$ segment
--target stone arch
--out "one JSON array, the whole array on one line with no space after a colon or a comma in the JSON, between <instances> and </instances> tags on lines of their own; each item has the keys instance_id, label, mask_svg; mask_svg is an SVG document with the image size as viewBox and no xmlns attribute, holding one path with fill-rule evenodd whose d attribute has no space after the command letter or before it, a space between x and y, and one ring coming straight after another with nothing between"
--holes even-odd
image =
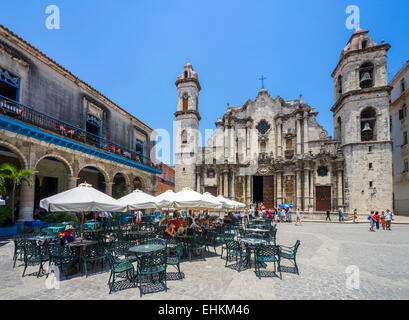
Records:
<instances>
[{"instance_id":1,"label":"stone arch","mask_svg":"<svg viewBox=\"0 0 409 320\"><path fill-rule=\"evenodd\" d=\"M139 189L141 189L143 191L149 191L150 186L151 187L146 178L141 175L135 175L132 180L132 184L131 186L133 191L135 188L134 180L135 181L139 179L141 185Z\"/></svg>"},{"instance_id":2,"label":"stone arch","mask_svg":"<svg viewBox=\"0 0 409 320\"><path fill-rule=\"evenodd\" d=\"M130 178L129 175L124 172L120 170L116 171L112 171L114 172L110 175L112 176L112 181L109 182L113 182L114 178L117 174L121 174L124 177L126 185L128 186L132 185L130 184L132 183Z\"/></svg>"},{"instance_id":3,"label":"stone arch","mask_svg":"<svg viewBox=\"0 0 409 320\"><path fill-rule=\"evenodd\" d=\"M5 141L0 140L0 145L1 145L11 150L18 158L20 162L22 168L26 169L30 169L26 158L23 154L18 148L11 144Z\"/></svg>"},{"instance_id":4,"label":"stone arch","mask_svg":"<svg viewBox=\"0 0 409 320\"><path fill-rule=\"evenodd\" d=\"M51 154L46 154L42 156L37 160L35 164L35 168L36 168L40 161L47 157L51 157L60 160L64 165L66 167L68 176L74 176L74 171L72 166L69 162L69 161L64 158L64 157L57 154L49 153Z\"/></svg>"},{"instance_id":5,"label":"stone arch","mask_svg":"<svg viewBox=\"0 0 409 320\"><path fill-rule=\"evenodd\" d=\"M377 132L377 108L376 108L372 106L367 106L360 109L359 120L360 118L360 131L361 141L372 141L377 140L377 136L376 138Z\"/></svg>"},{"instance_id":6,"label":"stone arch","mask_svg":"<svg viewBox=\"0 0 409 320\"><path fill-rule=\"evenodd\" d=\"M98 170L103 174L105 181L106 185L107 184L112 182L111 178L108 173L106 169L103 166L94 164L84 164L80 166L76 175L78 178L79 173L85 168L88 167L92 167Z\"/></svg>"}]
</instances>

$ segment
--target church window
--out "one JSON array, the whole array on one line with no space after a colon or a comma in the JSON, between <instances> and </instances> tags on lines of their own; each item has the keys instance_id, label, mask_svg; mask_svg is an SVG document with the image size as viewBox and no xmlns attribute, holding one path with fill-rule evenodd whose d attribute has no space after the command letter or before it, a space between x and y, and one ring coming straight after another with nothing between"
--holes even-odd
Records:
<instances>
[{"instance_id":1,"label":"church window","mask_svg":"<svg viewBox=\"0 0 409 320\"><path fill-rule=\"evenodd\" d=\"M365 49L367 46L367 41L365 40L363 41L362 42L362 49Z\"/></svg>"},{"instance_id":2,"label":"church window","mask_svg":"<svg viewBox=\"0 0 409 320\"><path fill-rule=\"evenodd\" d=\"M360 88L368 88L373 87L373 73L374 67L372 63L364 63L359 69L359 78Z\"/></svg>"},{"instance_id":3,"label":"church window","mask_svg":"<svg viewBox=\"0 0 409 320\"><path fill-rule=\"evenodd\" d=\"M214 178L215 176L215 170L211 169L210 168L207 172L207 177L210 178Z\"/></svg>"},{"instance_id":4,"label":"church window","mask_svg":"<svg viewBox=\"0 0 409 320\"><path fill-rule=\"evenodd\" d=\"M361 125L361 141L371 141L376 140L375 129L376 131L375 125L376 127L376 113L375 109L369 107L369 108L364 109L361 113L360 117Z\"/></svg>"},{"instance_id":5,"label":"church window","mask_svg":"<svg viewBox=\"0 0 409 320\"><path fill-rule=\"evenodd\" d=\"M320 168L319 166L317 170L318 176L319 176L323 177L328 175L328 170L327 166L320 166Z\"/></svg>"},{"instance_id":6,"label":"church window","mask_svg":"<svg viewBox=\"0 0 409 320\"><path fill-rule=\"evenodd\" d=\"M184 78L188 78L188 73L186 70L184 73Z\"/></svg>"},{"instance_id":7,"label":"church window","mask_svg":"<svg viewBox=\"0 0 409 320\"><path fill-rule=\"evenodd\" d=\"M262 120L261 120L257 126L256 125L256 129L262 134L264 134L270 129L270 125L266 122L268 121Z\"/></svg>"},{"instance_id":8,"label":"church window","mask_svg":"<svg viewBox=\"0 0 409 320\"><path fill-rule=\"evenodd\" d=\"M373 186L373 181L369 181L369 187L372 188Z\"/></svg>"},{"instance_id":9,"label":"church window","mask_svg":"<svg viewBox=\"0 0 409 320\"><path fill-rule=\"evenodd\" d=\"M188 96L186 92L183 96L183 111L189 110L188 109Z\"/></svg>"},{"instance_id":10,"label":"church window","mask_svg":"<svg viewBox=\"0 0 409 320\"><path fill-rule=\"evenodd\" d=\"M403 133L403 145L407 145L408 143L408 133L409 132L405 131Z\"/></svg>"},{"instance_id":11,"label":"church window","mask_svg":"<svg viewBox=\"0 0 409 320\"><path fill-rule=\"evenodd\" d=\"M371 154L372 150L372 146L369 146L368 148L368 152L370 152Z\"/></svg>"},{"instance_id":12,"label":"church window","mask_svg":"<svg viewBox=\"0 0 409 320\"><path fill-rule=\"evenodd\" d=\"M337 118L336 135L336 139L339 141L343 140L342 139L342 122L340 117Z\"/></svg>"},{"instance_id":13,"label":"church window","mask_svg":"<svg viewBox=\"0 0 409 320\"><path fill-rule=\"evenodd\" d=\"M373 167L372 163L369 163L369 169L372 169Z\"/></svg>"},{"instance_id":14,"label":"church window","mask_svg":"<svg viewBox=\"0 0 409 320\"><path fill-rule=\"evenodd\" d=\"M183 144L187 144L187 134L186 130L183 130L181 136L182 145Z\"/></svg>"},{"instance_id":15,"label":"church window","mask_svg":"<svg viewBox=\"0 0 409 320\"><path fill-rule=\"evenodd\" d=\"M342 89L343 91L342 86L342 77L343 76L339 75L338 80L338 93L341 94L342 94Z\"/></svg>"}]
</instances>

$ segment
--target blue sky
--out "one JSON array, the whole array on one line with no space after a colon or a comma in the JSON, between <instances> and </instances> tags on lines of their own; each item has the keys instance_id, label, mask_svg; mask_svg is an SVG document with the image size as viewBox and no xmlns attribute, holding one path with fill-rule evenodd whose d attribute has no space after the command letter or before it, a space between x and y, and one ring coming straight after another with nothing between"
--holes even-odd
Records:
<instances>
[{"instance_id":1,"label":"blue sky","mask_svg":"<svg viewBox=\"0 0 409 320\"><path fill-rule=\"evenodd\" d=\"M331 74L337 63L341 52L353 31L345 27L346 14L345 10L348 5L357 5L360 9L361 28L368 29L375 42L379 43L383 40L392 45L388 57L389 80L409 58L409 2L405 0L376 1L338 0L235 1L225 0L188 1L90 0L0 0L3 13L0 22L154 129L163 128L172 131L173 114L176 110L176 88L174 83L189 57L202 85L199 106L201 117L200 130L213 129L216 119L224 114L227 102L234 106L244 104L246 100L255 98L261 86L259 79L262 74L266 77L265 87L273 98L279 95L286 100L298 98L302 93L304 102L317 109L319 122L333 135L332 114L329 110L333 103L333 86ZM61 28L57 30L48 30L45 26L45 8L52 4L60 6Z\"/></svg>"}]
</instances>

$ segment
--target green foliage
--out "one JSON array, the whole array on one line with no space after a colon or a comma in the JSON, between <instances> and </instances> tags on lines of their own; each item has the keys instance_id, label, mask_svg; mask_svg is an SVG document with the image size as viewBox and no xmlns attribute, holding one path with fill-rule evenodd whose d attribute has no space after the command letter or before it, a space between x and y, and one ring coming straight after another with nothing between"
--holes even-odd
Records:
<instances>
[{"instance_id":1,"label":"green foliage","mask_svg":"<svg viewBox=\"0 0 409 320\"><path fill-rule=\"evenodd\" d=\"M13 225L12 216L12 210L11 206L6 205L4 206L0 206L0 224L4 227L11 226Z\"/></svg>"},{"instance_id":2,"label":"green foliage","mask_svg":"<svg viewBox=\"0 0 409 320\"><path fill-rule=\"evenodd\" d=\"M126 190L121 186L113 186L113 198L118 199L126 195Z\"/></svg>"},{"instance_id":3,"label":"green foliage","mask_svg":"<svg viewBox=\"0 0 409 320\"><path fill-rule=\"evenodd\" d=\"M78 219L76 215L71 213L63 212L54 212L56 213L51 213L47 216L42 219L44 221L48 223L52 223L71 222L78 222Z\"/></svg>"}]
</instances>

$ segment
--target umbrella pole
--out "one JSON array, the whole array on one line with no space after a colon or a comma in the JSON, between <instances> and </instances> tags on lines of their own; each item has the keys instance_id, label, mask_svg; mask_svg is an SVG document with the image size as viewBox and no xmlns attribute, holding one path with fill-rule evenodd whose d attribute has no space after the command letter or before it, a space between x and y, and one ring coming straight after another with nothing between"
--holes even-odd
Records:
<instances>
[{"instance_id":1,"label":"umbrella pole","mask_svg":"<svg viewBox=\"0 0 409 320\"><path fill-rule=\"evenodd\" d=\"M81 243L83 240L83 236L84 220L84 213L82 210L81 214L82 212L81 225Z\"/></svg>"}]
</instances>

